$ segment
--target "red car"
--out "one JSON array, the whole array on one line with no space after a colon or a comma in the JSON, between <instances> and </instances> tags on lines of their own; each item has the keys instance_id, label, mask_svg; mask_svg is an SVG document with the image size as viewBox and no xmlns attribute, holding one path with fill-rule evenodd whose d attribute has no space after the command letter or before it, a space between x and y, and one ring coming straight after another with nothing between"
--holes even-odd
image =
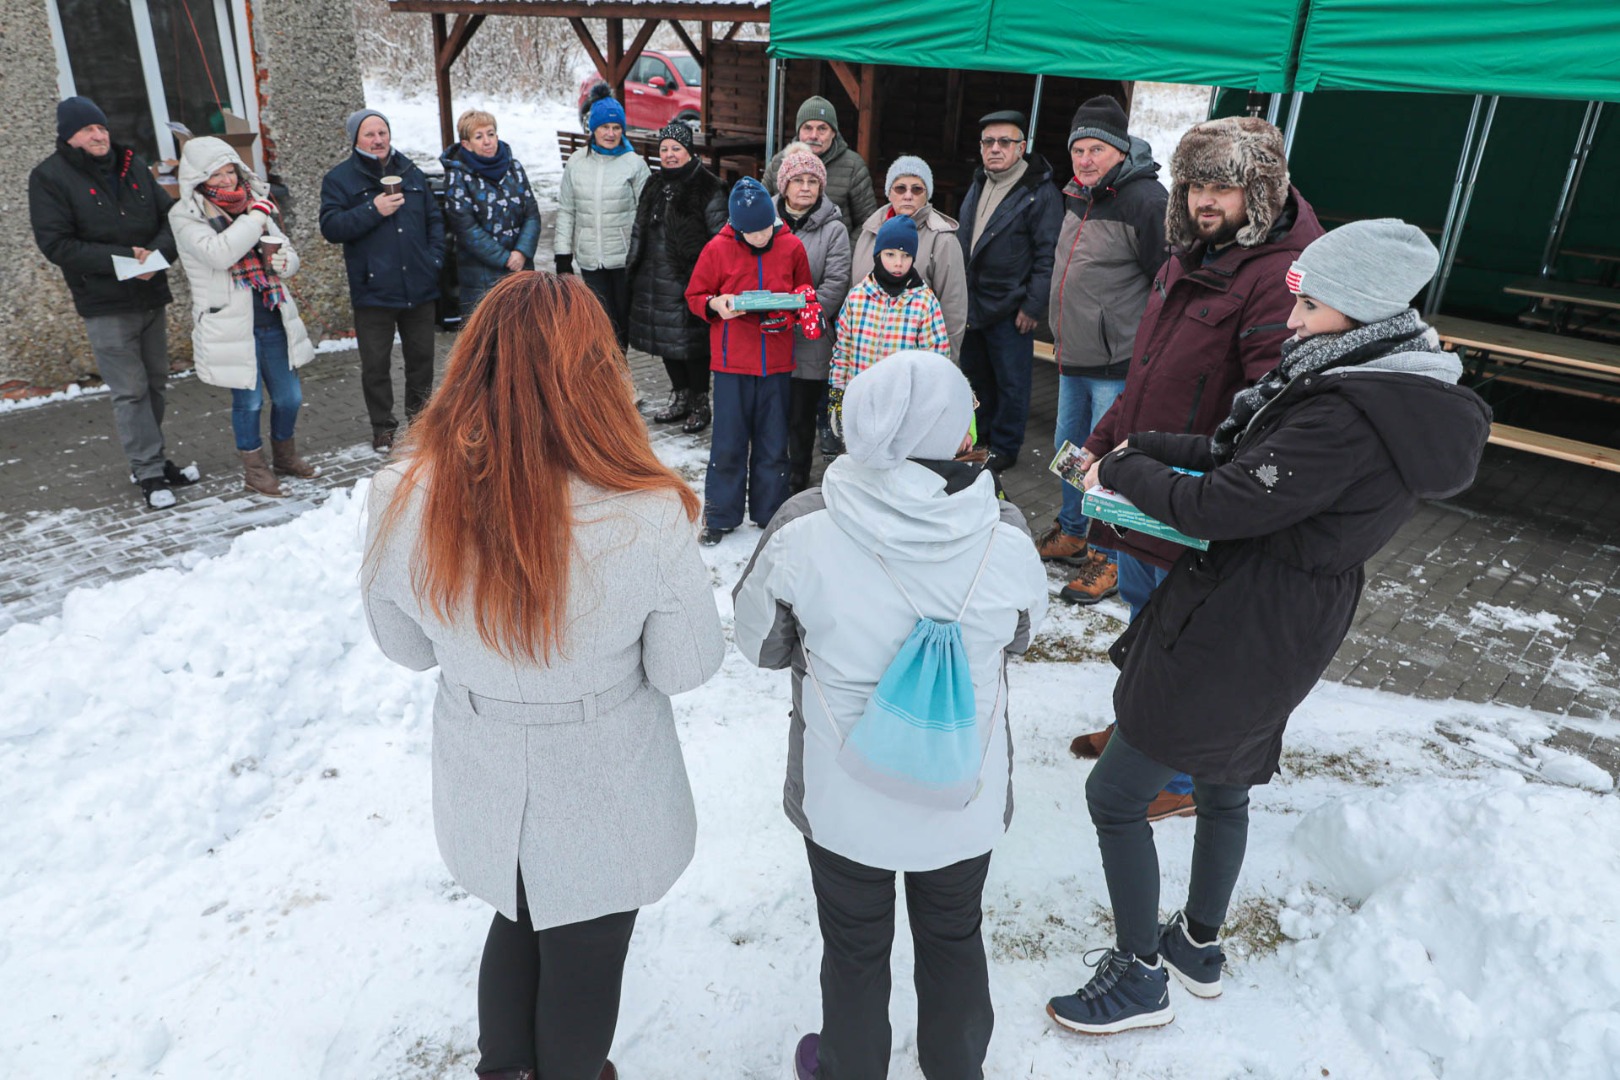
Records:
<instances>
[{"instance_id":1,"label":"red car","mask_svg":"<svg viewBox=\"0 0 1620 1080\"><path fill-rule=\"evenodd\" d=\"M673 121L684 121L696 128L701 120L701 68L696 59L687 53L669 53L646 50L634 63L625 81L625 106L629 127L656 130ZM582 84L579 101L582 128L586 126L591 87L604 81L593 73Z\"/></svg>"}]
</instances>

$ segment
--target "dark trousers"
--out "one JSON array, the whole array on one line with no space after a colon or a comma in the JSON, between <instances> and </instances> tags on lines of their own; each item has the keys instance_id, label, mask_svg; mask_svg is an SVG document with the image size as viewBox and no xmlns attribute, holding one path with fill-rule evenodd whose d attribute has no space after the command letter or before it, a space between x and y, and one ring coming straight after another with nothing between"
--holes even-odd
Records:
<instances>
[{"instance_id":1,"label":"dark trousers","mask_svg":"<svg viewBox=\"0 0 1620 1080\"><path fill-rule=\"evenodd\" d=\"M988 326L966 329L961 349L960 365L979 401L976 419L979 439L999 454L1012 458L1018 456L1024 441L1029 417L1033 358L1033 333L1018 334L1014 319L1010 318Z\"/></svg>"},{"instance_id":2,"label":"dark trousers","mask_svg":"<svg viewBox=\"0 0 1620 1080\"><path fill-rule=\"evenodd\" d=\"M753 522L763 528L790 494L788 438L792 377L787 373L763 376L713 372L711 453L705 483L705 526L726 531L738 527L744 518L745 498L748 512Z\"/></svg>"},{"instance_id":3,"label":"dark trousers","mask_svg":"<svg viewBox=\"0 0 1620 1080\"><path fill-rule=\"evenodd\" d=\"M433 391L435 342L434 337L435 302L429 302L415 307L397 308L358 306L353 309L358 349L360 356L362 390L370 422L374 429L394 430L397 426L391 369L392 345L396 330L400 338L405 378L405 417L408 424L427 402Z\"/></svg>"},{"instance_id":4,"label":"dark trousers","mask_svg":"<svg viewBox=\"0 0 1620 1080\"><path fill-rule=\"evenodd\" d=\"M810 486L810 477L820 417L825 413L827 384L826 380L792 378L791 383L789 427L790 489L794 495Z\"/></svg>"},{"instance_id":5,"label":"dark trousers","mask_svg":"<svg viewBox=\"0 0 1620 1080\"><path fill-rule=\"evenodd\" d=\"M701 354L684 360L664 358L663 362L671 382L672 389L677 391L686 390L696 394L705 394L709 393L710 369L710 357L706 348Z\"/></svg>"},{"instance_id":6,"label":"dark trousers","mask_svg":"<svg viewBox=\"0 0 1620 1080\"><path fill-rule=\"evenodd\" d=\"M633 910L538 931L532 928L520 881L518 922L496 913L487 937L479 973L478 1000L480 1060L475 1070L478 1074L514 1069L532 1069L537 1080L597 1080L608 1056L616 1028L625 959L638 912Z\"/></svg>"},{"instance_id":7,"label":"dark trousers","mask_svg":"<svg viewBox=\"0 0 1620 1080\"><path fill-rule=\"evenodd\" d=\"M621 267L614 269L579 270L579 275L598 298L609 317L622 351L628 348L628 336L630 301L630 276L627 268Z\"/></svg>"},{"instance_id":8,"label":"dark trousers","mask_svg":"<svg viewBox=\"0 0 1620 1080\"><path fill-rule=\"evenodd\" d=\"M166 309L161 307L148 310L87 317L84 324L100 375L111 393L116 428L122 449L137 480L163 477L166 452L162 431L169 360L166 343Z\"/></svg>"},{"instance_id":9,"label":"dark trousers","mask_svg":"<svg viewBox=\"0 0 1620 1080\"><path fill-rule=\"evenodd\" d=\"M806 843L823 944L820 978L823 1014L817 1080L881 1080L888 1075L891 1039L889 1019L890 951L894 934L894 871L871 868L828 851L807 839ZM914 978L918 1001L918 1056L926 1080L980 1080L994 1021L982 935L982 894L990 859L989 853L936 870L905 874L906 902L915 951Z\"/></svg>"},{"instance_id":10,"label":"dark trousers","mask_svg":"<svg viewBox=\"0 0 1620 1080\"><path fill-rule=\"evenodd\" d=\"M1157 952L1160 874L1152 828L1147 819L1148 804L1178 773L1128 745L1117 728L1086 782L1087 805L1097 832L1102 864L1115 918L1117 948L1136 955ZM1212 784L1193 779L1197 811L1195 839L1188 896L1183 909L1188 919L1218 928L1223 922L1245 856L1248 827L1249 787L1241 785Z\"/></svg>"}]
</instances>

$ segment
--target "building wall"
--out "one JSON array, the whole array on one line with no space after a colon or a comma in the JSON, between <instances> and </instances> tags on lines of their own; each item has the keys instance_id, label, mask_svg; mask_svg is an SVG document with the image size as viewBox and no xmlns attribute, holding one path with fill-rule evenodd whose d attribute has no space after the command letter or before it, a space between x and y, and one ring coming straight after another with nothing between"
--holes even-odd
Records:
<instances>
[{"instance_id":1,"label":"building wall","mask_svg":"<svg viewBox=\"0 0 1620 1080\"><path fill-rule=\"evenodd\" d=\"M261 105L260 126L270 173L290 188L284 209L288 233L304 262L292 285L310 332L318 340L353 328L340 249L320 239L318 224L320 177L348 152L342 119L364 99L356 54L352 0L249 0ZM0 154L0 384L17 379L32 385L56 386L96 370L83 328L59 269L46 261L34 242L27 212L27 176L34 166L54 151L57 68L45 0L0 0L0 95L5 152ZM169 310L169 350L176 363L190 362L190 298L184 274L177 269L168 274L174 301Z\"/></svg>"}]
</instances>

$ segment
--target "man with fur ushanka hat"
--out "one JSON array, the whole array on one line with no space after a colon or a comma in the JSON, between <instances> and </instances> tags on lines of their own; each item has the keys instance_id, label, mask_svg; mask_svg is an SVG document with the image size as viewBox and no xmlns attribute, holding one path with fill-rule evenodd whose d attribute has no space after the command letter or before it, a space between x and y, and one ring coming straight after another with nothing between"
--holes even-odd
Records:
<instances>
[{"instance_id":1,"label":"man with fur ushanka hat","mask_svg":"<svg viewBox=\"0 0 1620 1080\"><path fill-rule=\"evenodd\" d=\"M1294 298L1279 284L1304 248L1324 232L1312 208L1290 183L1281 132L1274 125L1254 117L1229 117L1198 124L1186 133L1171 158L1172 185L1166 212L1166 236L1173 254L1155 276L1149 301L1137 332L1124 390L1082 448L1089 464L1140 431L1211 434L1230 411L1233 397L1275 367ZM1135 619L1186 547L1133 532L1118 533L1097 521L1091 529L1091 543L1116 551L1119 594ZM1195 812L1190 783L1178 776L1150 809L1150 819ZM1097 757L1112 732L1111 728L1074 739L1071 749L1079 757Z\"/></svg>"}]
</instances>

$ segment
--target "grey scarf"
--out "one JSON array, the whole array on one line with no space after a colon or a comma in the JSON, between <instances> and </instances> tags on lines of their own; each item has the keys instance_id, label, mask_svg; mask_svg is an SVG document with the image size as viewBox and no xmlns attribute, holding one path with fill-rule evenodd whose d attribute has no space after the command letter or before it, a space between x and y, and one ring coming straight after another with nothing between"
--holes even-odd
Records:
<instances>
[{"instance_id":1,"label":"grey scarf","mask_svg":"<svg viewBox=\"0 0 1620 1080\"><path fill-rule=\"evenodd\" d=\"M1211 454L1218 466L1232 459L1250 423L1267 402L1278 396L1297 376L1331 369L1358 365L1397 353L1441 352L1437 337L1414 309L1409 308L1395 316L1338 333L1290 339L1282 344L1282 359L1279 366L1233 398L1231 413L1219 426L1210 441Z\"/></svg>"}]
</instances>

